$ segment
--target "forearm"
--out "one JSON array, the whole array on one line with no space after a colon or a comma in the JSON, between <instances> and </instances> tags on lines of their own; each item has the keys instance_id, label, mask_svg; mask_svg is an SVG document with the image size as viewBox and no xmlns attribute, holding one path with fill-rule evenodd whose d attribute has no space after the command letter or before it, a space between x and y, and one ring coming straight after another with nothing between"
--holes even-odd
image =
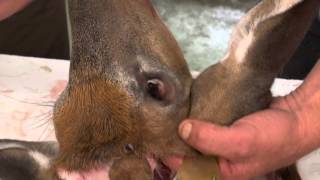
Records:
<instances>
[{"instance_id":1,"label":"forearm","mask_svg":"<svg viewBox=\"0 0 320 180\"><path fill-rule=\"evenodd\" d=\"M0 21L5 19L11 16L21 10L25 7L34 0L0 0Z\"/></svg>"}]
</instances>

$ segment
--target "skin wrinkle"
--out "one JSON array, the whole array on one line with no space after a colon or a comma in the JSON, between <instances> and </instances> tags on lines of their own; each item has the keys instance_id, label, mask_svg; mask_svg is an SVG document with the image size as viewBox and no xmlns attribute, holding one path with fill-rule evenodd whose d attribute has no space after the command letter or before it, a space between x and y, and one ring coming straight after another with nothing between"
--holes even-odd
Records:
<instances>
[{"instance_id":1,"label":"skin wrinkle","mask_svg":"<svg viewBox=\"0 0 320 180\"><path fill-rule=\"evenodd\" d=\"M304 84L284 99L289 112L295 115L300 128L299 129L300 135L298 136L304 139L314 139L309 137L314 137L315 132L310 132L309 127L318 125L314 119L316 113L313 111L320 107L319 102L318 105L316 99L320 99L319 97L319 91L320 87L318 86L316 81L310 80L310 78L307 78ZM315 138L311 143L304 140L299 141L304 142L304 146L302 144L298 154L304 154L308 152L305 147L312 146L310 149L315 146L319 144ZM316 68L320 65L316 65L314 71L310 73L309 77L313 76L313 72L320 71Z\"/></svg>"},{"instance_id":2,"label":"skin wrinkle","mask_svg":"<svg viewBox=\"0 0 320 180\"><path fill-rule=\"evenodd\" d=\"M318 116L316 115L320 115L319 110L318 110L320 106L320 83L318 82L317 75L316 75L319 71L320 63L318 62L313 70L306 79L304 84L293 94L295 96L293 96L295 100L299 106L294 109L297 115L301 125L302 137L314 137L314 134L319 134L320 136L319 131L314 130L316 131L315 132L308 130L306 127L316 126L320 128L319 121L316 120ZM307 144L311 144L311 148L312 148L318 145L320 143L315 139L311 141L313 142L306 142L306 147L308 145ZM311 138L305 138L308 139L313 139Z\"/></svg>"}]
</instances>

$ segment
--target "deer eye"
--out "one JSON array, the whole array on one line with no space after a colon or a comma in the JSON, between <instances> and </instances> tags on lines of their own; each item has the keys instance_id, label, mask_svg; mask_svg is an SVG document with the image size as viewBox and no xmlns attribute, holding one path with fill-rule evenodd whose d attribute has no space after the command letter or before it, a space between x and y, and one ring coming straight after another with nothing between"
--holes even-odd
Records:
<instances>
[{"instance_id":1,"label":"deer eye","mask_svg":"<svg viewBox=\"0 0 320 180\"><path fill-rule=\"evenodd\" d=\"M163 82L159 79L151 79L147 81L147 93L153 98L159 101L161 101L165 100L166 92L166 88Z\"/></svg>"},{"instance_id":2,"label":"deer eye","mask_svg":"<svg viewBox=\"0 0 320 180\"><path fill-rule=\"evenodd\" d=\"M125 153L130 154L128 153L133 153L134 152L134 148L132 144L126 144L124 147L124 149Z\"/></svg>"}]
</instances>

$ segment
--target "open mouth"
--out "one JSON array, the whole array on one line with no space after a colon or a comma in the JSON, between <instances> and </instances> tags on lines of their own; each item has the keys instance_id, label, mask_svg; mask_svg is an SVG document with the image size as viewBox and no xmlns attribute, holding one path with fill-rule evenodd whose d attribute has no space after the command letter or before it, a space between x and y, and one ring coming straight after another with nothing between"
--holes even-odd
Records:
<instances>
[{"instance_id":1,"label":"open mouth","mask_svg":"<svg viewBox=\"0 0 320 180\"><path fill-rule=\"evenodd\" d=\"M162 163L159 166L158 164L158 168L153 171L154 175L154 180L173 180L175 176L175 173L174 173L167 167Z\"/></svg>"},{"instance_id":2,"label":"open mouth","mask_svg":"<svg viewBox=\"0 0 320 180\"><path fill-rule=\"evenodd\" d=\"M175 176L175 172L173 171L164 164L161 160L154 157L148 157L147 159L151 168L153 172L153 180L173 180Z\"/></svg>"},{"instance_id":3,"label":"open mouth","mask_svg":"<svg viewBox=\"0 0 320 180\"><path fill-rule=\"evenodd\" d=\"M104 165L99 168L95 169L85 172L68 172L64 170L58 170L58 174L61 179L66 180L110 180L109 171L110 173L110 165ZM176 173L169 168L159 159L153 156L148 156L146 158L153 173L153 180L172 180L176 177L175 176Z\"/></svg>"}]
</instances>

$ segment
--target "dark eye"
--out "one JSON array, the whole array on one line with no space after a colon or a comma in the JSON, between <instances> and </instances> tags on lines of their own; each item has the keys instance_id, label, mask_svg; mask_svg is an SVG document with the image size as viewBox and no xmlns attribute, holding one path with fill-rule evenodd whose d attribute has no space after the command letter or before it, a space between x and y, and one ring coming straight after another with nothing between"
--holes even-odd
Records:
<instances>
[{"instance_id":1,"label":"dark eye","mask_svg":"<svg viewBox=\"0 0 320 180\"><path fill-rule=\"evenodd\" d=\"M153 98L160 101L164 100L166 93L165 85L164 85L163 81L162 81L159 79L151 79L147 81L147 93Z\"/></svg>"},{"instance_id":2,"label":"dark eye","mask_svg":"<svg viewBox=\"0 0 320 180\"><path fill-rule=\"evenodd\" d=\"M133 153L134 152L134 148L132 144L126 144L124 148L125 152L125 153L130 154L128 153Z\"/></svg>"}]
</instances>

